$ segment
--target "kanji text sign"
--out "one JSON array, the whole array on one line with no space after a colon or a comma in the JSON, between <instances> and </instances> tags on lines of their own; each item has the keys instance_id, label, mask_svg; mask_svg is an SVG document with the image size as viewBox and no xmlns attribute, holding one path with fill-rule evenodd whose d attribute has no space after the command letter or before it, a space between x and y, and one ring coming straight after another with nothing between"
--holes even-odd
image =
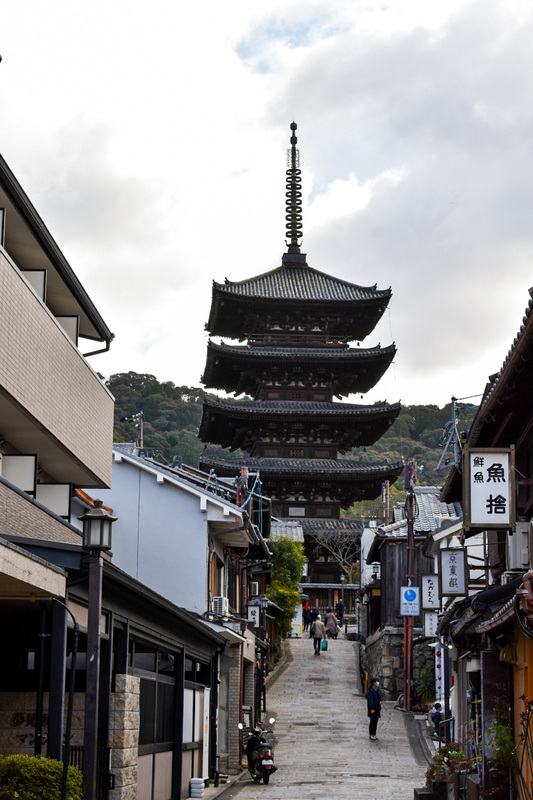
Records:
<instances>
[{"instance_id":1,"label":"kanji text sign","mask_svg":"<svg viewBox=\"0 0 533 800\"><path fill-rule=\"evenodd\" d=\"M514 447L503 449L465 449L464 477L465 521L465 528L508 528L514 526L515 517L514 502L515 496Z\"/></svg>"},{"instance_id":2,"label":"kanji text sign","mask_svg":"<svg viewBox=\"0 0 533 800\"><path fill-rule=\"evenodd\" d=\"M440 609L440 600L438 580L438 574L427 574L421 576L421 584L422 608L428 610L436 610Z\"/></svg>"},{"instance_id":3,"label":"kanji text sign","mask_svg":"<svg viewBox=\"0 0 533 800\"><path fill-rule=\"evenodd\" d=\"M467 596L467 583L468 577L466 551L462 548L440 549L439 554L440 561L439 567L440 593L442 597L457 596Z\"/></svg>"}]
</instances>

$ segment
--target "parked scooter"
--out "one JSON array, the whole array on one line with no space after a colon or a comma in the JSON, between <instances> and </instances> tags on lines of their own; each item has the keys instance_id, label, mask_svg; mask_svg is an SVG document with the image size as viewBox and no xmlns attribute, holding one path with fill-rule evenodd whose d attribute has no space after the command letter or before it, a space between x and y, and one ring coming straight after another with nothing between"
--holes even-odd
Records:
<instances>
[{"instance_id":1,"label":"parked scooter","mask_svg":"<svg viewBox=\"0 0 533 800\"><path fill-rule=\"evenodd\" d=\"M269 783L270 777L277 769L274 763L274 755L272 747L265 738L267 734L274 732L271 730L265 730L256 727L247 733L248 739L246 746L248 769L252 778L255 782L260 783L262 779L265 784ZM269 722L271 725L275 722L275 718L270 718ZM239 723L239 729L244 729L242 723Z\"/></svg>"}]
</instances>

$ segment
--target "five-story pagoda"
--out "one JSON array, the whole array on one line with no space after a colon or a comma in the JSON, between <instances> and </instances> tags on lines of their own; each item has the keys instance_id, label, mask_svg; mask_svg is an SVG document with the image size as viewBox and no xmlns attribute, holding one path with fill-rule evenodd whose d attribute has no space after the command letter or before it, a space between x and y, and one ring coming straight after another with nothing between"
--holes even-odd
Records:
<instances>
[{"instance_id":1,"label":"five-story pagoda","mask_svg":"<svg viewBox=\"0 0 533 800\"><path fill-rule=\"evenodd\" d=\"M361 342L372 332L390 302L391 290L378 290L375 286L365 287L332 277L309 266L298 242L302 239L301 182L295 123L292 122L286 192L287 249L278 268L241 282L213 283L212 305L206 328L212 336L238 340L240 344L209 341L203 384L210 388L247 396L247 400L205 398L199 434L200 440L247 453L247 458L234 461L202 457L202 469L226 476L237 475L242 467L260 475L264 493L271 497L274 516L301 520L305 529L316 527L320 519L344 529L348 521L339 519L341 510L349 507L356 500L378 497L384 481L395 481L403 464L371 464L340 457L355 447L370 446L381 437L399 414L400 404L357 405L332 401L373 389L395 356L395 346L366 348L348 346L350 342Z\"/></svg>"}]
</instances>

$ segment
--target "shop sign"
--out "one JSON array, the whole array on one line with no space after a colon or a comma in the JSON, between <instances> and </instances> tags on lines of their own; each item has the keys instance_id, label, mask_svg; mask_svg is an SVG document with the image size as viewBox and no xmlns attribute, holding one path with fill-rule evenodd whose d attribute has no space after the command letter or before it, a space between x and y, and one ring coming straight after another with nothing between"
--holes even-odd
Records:
<instances>
[{"instance_id":1,"label":"shop sign","mask_svg":"<svg viewBox=\"0 0 533 800\"><path fill-rule=\"evenodd\" d=\"M424 636L432 638L437 636L438 615L437 612L429 612L425 611L424 614Z\"/></svg>"},{"instance_id":2,"label":"shop sign","mask_svg":"<svg viewBox=\"0 0 533 800\"><path fill-rule=\"evenodd\" d=\"M439 610L440 608L440 598L437 574L427 574L421 576L421 586L422 608L430 610L434 609Z\"/></svg>"},{"instance_id":3,"label":"shop sign","mask_svg":"<svg viewBox=\"0 0 533 800\"><path fill-rule=\"evenodd\" d=\"M514 446L507 448L465 448L464 455L463 488L465 529L513 528L515 521L515 493Z\"/></svg>"},{"instance_id":4,"label":"shop sign","mask_svg":"<svg viewBox=\"0 0 533 800\"><path fill-rule=\"evenodd\" d=\"M468 573L466 549L461 548L448 548L439 551L439 573L440 593L441 597L450 597L467 596Z\"/></svg>"}]
</instances>

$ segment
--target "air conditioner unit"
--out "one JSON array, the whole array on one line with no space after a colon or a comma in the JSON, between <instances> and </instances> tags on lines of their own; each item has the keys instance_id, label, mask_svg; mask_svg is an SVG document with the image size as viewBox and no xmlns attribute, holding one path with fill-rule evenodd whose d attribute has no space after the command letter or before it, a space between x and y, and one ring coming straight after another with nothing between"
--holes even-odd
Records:
<instances>
[{"instance_id":1,"label":"air conditioner unit","mask_svg":"<svg viewBox=\"0 0 533 800\"><path fill-rule=\"evenodd\" d=\"M529 543L531 526L529 522L517 522L515 531L507 536L506 555L507 564L506 562L507 571L528 571L530 563Z\"/></svg>"},{"instance_id":2,"label":"air conditioner unit","mask_svg":"<svg viewBox=\"0 0 533 800\"><path fill-rule=\"evenodd\" d=\"M524 574L524 569L519 571L511 572L507 571L503 572L500 577L500 583L503 585L512 581Z\"/></svg>"},{"instance_id":3,"label":"air conditioner unit","mask_svg":"<svg viewBox=\"0 0 533 800\"><path fill-rule=\"evenodd\" d=\"M214 596L212 602L212 611L214 615L223 617L224 616L228 616L229 612L229 601L227 597L221 596Z\"/></svg>"},{"instance_id":4,"label":"air conditioner unit","mask_svg":"<svg viewBox=\"0 0 533 800\"><path fill-rule=\"evenodd\" d=\"M252 581L250 584L250 596L253 597L257 597L259 594L259 582L257 581Z\"/></svg>"}]
</instances>

